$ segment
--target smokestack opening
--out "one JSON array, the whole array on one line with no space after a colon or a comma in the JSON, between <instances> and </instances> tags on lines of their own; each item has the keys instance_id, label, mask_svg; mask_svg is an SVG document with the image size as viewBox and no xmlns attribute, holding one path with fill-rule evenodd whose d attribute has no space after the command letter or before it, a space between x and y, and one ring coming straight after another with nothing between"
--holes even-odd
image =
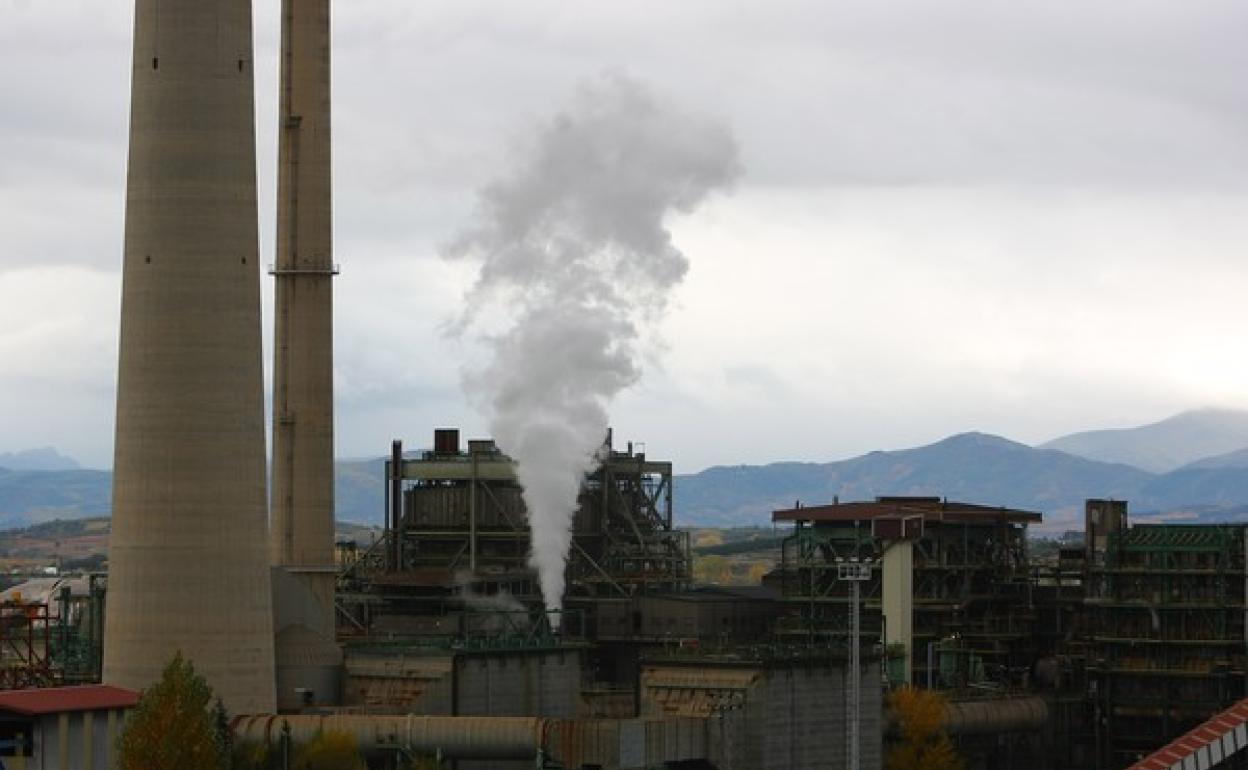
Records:
<instances>
[{"instance_id":1,"label":"smokestack opening","mask_svg":"<svg viewBox=\"0 0 1248 770\"><path fill-rule=\"evenodd\" d=\"M435 454L442 455L458 455L460 451L459 429L435 429L433 450Z\"/></svg>"}]
</instances>

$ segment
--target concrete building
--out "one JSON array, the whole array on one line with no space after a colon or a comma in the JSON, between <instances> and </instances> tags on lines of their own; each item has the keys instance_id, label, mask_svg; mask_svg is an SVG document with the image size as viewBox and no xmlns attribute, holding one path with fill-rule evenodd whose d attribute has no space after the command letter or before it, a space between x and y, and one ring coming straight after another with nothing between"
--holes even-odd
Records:
<instances>
[{"instance_id":1,"label":"concrete building","mask_svg":"<svg viewBox=\"0 0 1248 770\"><path fill-rule=\"evenodd\" d=\"M152 683L178 649L191 659L233 713L270 712L274 707L273 624L269 567L255 161L252 11L250 0L136 0L110 556L103 681L138 690Z\"/></svg>"},{"instance_id":2,"label":"concrete building","mask_svg":"<svg viewBox=\"0 0 1248 770\"><path fill-rule=\"evenodd\" d=\"M137 704L138 692L102 685L82 686L0 692L0 766L10 770L111 770L114 766L115 747L127 712Z\"/></svg>"}]
</instances>

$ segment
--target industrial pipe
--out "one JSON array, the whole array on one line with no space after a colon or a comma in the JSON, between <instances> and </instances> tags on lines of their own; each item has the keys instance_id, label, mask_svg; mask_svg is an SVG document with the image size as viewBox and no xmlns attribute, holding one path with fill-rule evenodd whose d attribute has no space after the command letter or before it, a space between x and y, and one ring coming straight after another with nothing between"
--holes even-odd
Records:
<instances>
[{"instance_id":1,"label":"industrial pipe","mask_svg":"<svg viewBox=\"0 0 1248 770\"><path fill-rule=\"evenodd\" d=\"M962 735L1031 731L1040 729L1050 720L1046 701L1037 697L1013 697L949 702L943 727L951 734Z\"/></svg>"},{"instance_id":2,"label":"industrial pipe","mask_svg":"<svg viewBox=\"0 0 1248 770\"><path fill-rule=\"evenodd\" d=\"M942 726L948 733L958 735L970 735L1003 732L1022 732L1042 729L1049 721L1049 710L1043 698L1029 696L1018 696L948 702ZM887 729L896 731L899 727L896 713L890 710L886 712Z\"/></svg>"},{"instance_id":3,"label":"industrial pipe","mask_svg":"<svg viewBox=\"0 0 1248 770\"><path fill-rule=\"evenodd\" d=\"M359 751L367 756L374 756L397 748L420 753L440 752L445 757L463 759L523 760L535 758L545 747L547 728L546 719L527 717L459 717L403 715L257 715L237 717L232 725L236 742L242 744L257 743L274 746L280 741L284 725L288 724L292 741L297 744L309 742L323 732L338 732L350 735L356 740Z\"/></svg>"}]
</instances>

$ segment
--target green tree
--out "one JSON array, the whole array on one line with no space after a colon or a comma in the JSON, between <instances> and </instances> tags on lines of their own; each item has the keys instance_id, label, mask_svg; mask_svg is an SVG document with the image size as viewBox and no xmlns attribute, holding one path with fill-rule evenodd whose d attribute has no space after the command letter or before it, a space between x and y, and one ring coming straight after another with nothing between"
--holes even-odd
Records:
<instances>
[{"instance_id":1,"label":"green tree","mask_svg":"<svg viewBox=\"0 0 1248 770\"><path fill-rule=\"evenodd\" d=\"M227 770L229 757L224 738L218 728L218 718L224 718L224 710L217 716L213 710L213 692L203 677L196 673L192 664L179 651L166 666L159 681L143 691L135 709L126 721L125 729L118 741L117 767L121 770Z\"/></svg>"},{"instance_id":2,"label":"green tree","mask_svg":"<svg viewBox=\"0 0 1248 770\"><path fill-rule=\"evenodd\" d=\"M889 704L893 715L897 719L902 741L888 751L886 766L888 770L963 770L965 763L957 753L949 737L943 728L947 707L944 697L938 692L906 686L890 693Z\"/></svg>"}]
</instances>

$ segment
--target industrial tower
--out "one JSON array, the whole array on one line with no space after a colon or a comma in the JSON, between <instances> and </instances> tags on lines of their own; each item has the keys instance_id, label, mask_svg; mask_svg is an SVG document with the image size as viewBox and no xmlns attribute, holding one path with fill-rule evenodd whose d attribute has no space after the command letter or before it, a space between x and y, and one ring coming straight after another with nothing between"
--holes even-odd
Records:
<instances>
[{"instance_id":1,"label":"industrial tower","mask_svg":"<svg viewBox=\"0 0 1248 770\"><path fill-rule=\"evenodd\" d=\"M279 121L278 208L275 277L275 329L271 506L271 560L274 567L279 706L295 708L308 702L334 704L337 696L337 673L342 659L334 642L334 483L332 278L337 271L332 258L330 87L330 0L283 0Z\"/></svg>"},{"instance_id":2,"label":"industrial tower","mask_svg":"<svg viewBox=\"0 0 1248 770\"><path fill-rule=\"evenodd\" d=\"M150 685L178 649L190 658L233 713L262 713L274 710L274 657L270 575L266 560L265 450L255 160L251 0L136 0L119 363L112 529L103 678L108 683L137 689Z\"/></svg>"}]
</instances>

